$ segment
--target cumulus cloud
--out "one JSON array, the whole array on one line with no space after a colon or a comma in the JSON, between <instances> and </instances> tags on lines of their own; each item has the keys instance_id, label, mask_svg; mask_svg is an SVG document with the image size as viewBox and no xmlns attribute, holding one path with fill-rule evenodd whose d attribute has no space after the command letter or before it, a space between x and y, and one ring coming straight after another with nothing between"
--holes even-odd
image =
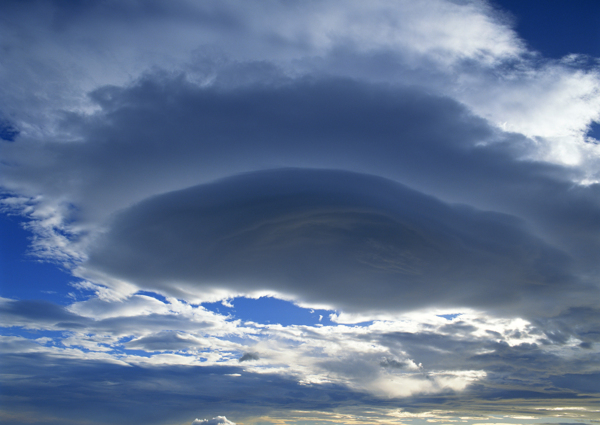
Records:
<instances>
[{"instance_id":1,"label":"cumulus cloud","mask_svg":"<svg viewBox=\"0 0 600 425\"><path fill-rule=\"evenodd\" d=\"M78 96L77 90L88 89L96 83L119 84L157 64L177 69L185 66L191 54L201 48L212 50L237 60L258 60L278 63L314 57L323 57L344 47L360 52L391 51L414 60L424 57L431 58L447 66L459 60L474 59L489 63L518 56L524 49L514 32L494 16L491 9L482 3L457 4L439 0L431 0L428 5L404 1L348 2L343 9L333 1L315 2L298 7L284 2L265 3L254 1L243 3L212 1L202 3L183 1L175 4L153 1L143 7L134 1L112 2L97 4L82 3L72 8L55 1L29 8L19 2L8 2L3 5L4 44L8 67L3 67L5 79L31 83L45 95L58 94L60 99ZM13 92L6 88L2 91L14 109L24 97L31 106L53 100L35 94L35 89L26 94ZM53 84L43 84L37 76L48 77ZM70 88L65 85L70 77L76 85ZM431 30L431 23L436 21L436 31ZM26 43L30 49L17 48Z\"/></svg>"}]
</instances>

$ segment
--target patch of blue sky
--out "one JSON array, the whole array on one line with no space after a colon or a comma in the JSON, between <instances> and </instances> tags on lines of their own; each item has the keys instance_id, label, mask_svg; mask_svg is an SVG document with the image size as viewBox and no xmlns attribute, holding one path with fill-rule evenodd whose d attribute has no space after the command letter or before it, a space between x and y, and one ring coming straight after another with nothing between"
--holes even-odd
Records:
<instances>
[{"instance_id":1,"label":"patch of blue sky","mask_svg":"<svg viewBox=\"0 0 600 425\"><path fill-rule=\"evenodd\" d=\"M135 339L136 337L132 335L128 335L120 338L119 337L118 344L124 344L131 341Z\"/></svg>"},{"instance_id":2,"label":"patch of blue sky","mask_svg":"<svg viewBox=\"0 0 600 425\"><path fill-rule=\"evenodd\" d=\"M600 58L600 2L593 0L584 1L546 0L493 0L493 3L510 12L515 20L515 28L520 37L524 39L529 46L548 58L559 59L570 54L584 54Z\"/></svg>"},{"instance_id":3,"label":"patch of blue sky","mask_svg":"<svg viewBox=\"0 0 600 425\"><path fill-rule=\"evenodd\" d=\"M463 313L454 313L452 314L447 314L437 315L437 317L441 317L446 319L447 320L452 320L457 317L461 315Z\"/></svg>"},{"instance_id":4,"label":"patch of blue sky","mask_svg":"<svg viewBox=\"0 0 600 425\"><path fill-rule=\"evenodd\" d=\"M0 296L13 299L29 299L46 300L62 305L70 304L72 300L68 295L74 289L68 284L76 280L68 271L55 264L44 262L29 254L29 242L32 234L21 226L27 221L17 216L0 213L0 236L3 241L0 245Z\"/></svg>"},{"instance_id":5,"label":"patch of blue sky","mask_svg":"<svg viewBox=\"0 0 600 425\"><path fill-rule=\"evenodd\" d=\"M599 141L600 141L600 123L592 123L589 130L587 134L588 137L591 137Z\"/></svg>"},{"instance_id":6,"label":"patch of blue sky","mask_svg":"<svg viewBox=\"0 0 600 425\"><path fill-rule=\"evenodd\" d=\"M0 139L6 141L11 142L15 142L16 138L20 133L20 131L10 123L0 118Z\"/></svg>"},{"instance_id":7,"label":"patch of blue sky","mask_svg":"<svg viewBox=\"0 0 600 425\"><path fill-rule=\"evenodd\" d=\"M230 315L235 319L239 319L243 321L251 321L260 324L279 324L284 326L295 325L306 325L313 326L319 324L332 326L330 325L335 325L328 316L334 312L328 310L303 308L298 306L291 302L271 297L263 297L256 299L241 297L230 300L230 304L234 307L228 307L220 302L214 303L205 303L201 305L208 310L225 315Z\"/></svg>"},{"instance_id":8,"label":"patch of blue sky","mask_svg":"<svg viewBox=\"0 0 600 425\"><path fill-rule=\"evenodd\" d=\"M142 295L154 298L166 304L168 301L166 297L160 294L154 292L141 290L136 292L136 295Z\"/></svg>"}]
</instances>

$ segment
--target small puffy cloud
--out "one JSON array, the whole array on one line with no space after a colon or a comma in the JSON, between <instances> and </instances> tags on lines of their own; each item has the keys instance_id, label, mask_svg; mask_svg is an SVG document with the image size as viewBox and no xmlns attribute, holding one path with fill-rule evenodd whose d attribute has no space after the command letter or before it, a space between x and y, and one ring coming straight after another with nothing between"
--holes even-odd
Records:
<instances>
[{"instance_id":1,"label":"small puffy cloud","mask_svg":"<svg viewBox=\"0 0 600 425\"><path fill-rule=\"evenodd\" d=\"M209 420L205 419L199 420L201 419L195 419L192 423L192 425L235 425L235 423L231 421L230 421L224 416L218 416Z\"/></svg>"}]
</instances>

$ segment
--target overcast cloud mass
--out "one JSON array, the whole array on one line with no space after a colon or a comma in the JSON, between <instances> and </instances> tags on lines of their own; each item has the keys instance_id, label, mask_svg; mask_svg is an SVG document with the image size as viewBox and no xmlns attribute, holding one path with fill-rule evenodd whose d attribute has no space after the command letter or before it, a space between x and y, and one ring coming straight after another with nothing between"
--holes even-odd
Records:
<instances>
[{"instance_id":1,"label":"overcast cloud mass","mask_svg":"<svg viewBox=\"0 0 600 425\"><path fill-rule=\"evenodd\" d=\"M175 424L179 425L294 424L422 424L430 422L476 424L593 424L600 420L600 58L584 49L589 40L556 57L547 54L518 32L520 18L505 5L484 0L262 1L7 1L0 5L0 181L3 240L0 309L1 422L9 424ZM558 16L581 5L530 2ZM579 16L600 16L598 5L588 2Z\"/></svg>"}]
</instances>

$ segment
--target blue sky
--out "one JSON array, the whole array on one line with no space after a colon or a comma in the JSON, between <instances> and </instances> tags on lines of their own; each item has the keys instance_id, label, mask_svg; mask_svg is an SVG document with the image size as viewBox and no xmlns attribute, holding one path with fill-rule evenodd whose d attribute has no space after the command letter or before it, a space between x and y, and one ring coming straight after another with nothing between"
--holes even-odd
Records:
<instances>
[{"instance_id":1,"label":"blue sky","mask_svg":"<svg viewBox=\"0 0 600 425\"><path fill-rule=\"evenodd\" d=\"M323 1L123 1L4 1L0 6L0 327L0 419L7 424L293 425L298 424L592 424L600 421L600 141L600 6L594 1L431 0Z\"/></svg>"}]
</instances>

